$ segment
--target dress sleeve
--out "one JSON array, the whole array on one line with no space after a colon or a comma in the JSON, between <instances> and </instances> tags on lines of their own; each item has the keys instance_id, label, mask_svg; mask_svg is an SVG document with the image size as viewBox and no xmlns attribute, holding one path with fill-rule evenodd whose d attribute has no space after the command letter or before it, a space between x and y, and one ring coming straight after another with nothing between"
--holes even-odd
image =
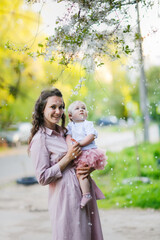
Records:
<instances>
[{"instance_id":1,"label":"dress sleeve","mask_svg":"<svg viewBox=\"0 0 160 240\"><path fill-rule=\"evenodd\" d=\"M45 145L45 141L44 136L39 136L39 138L33 139L30 149L30 152L31 158L33 161L34 162L35 174L38 181L41 185L46 185L57 180L58 178L62 177L62 174L60 170L59 164L57 163L52 166L50 164L50 154Z\"/></svg>"},{"instance_id":2,"label":"dress sleeve","mask_svg":"<svg viewBox=\"0 0 160 240\"><path fill-rule=\"evenodd\" d=\"M66 134L67 135L71 135L72 137L72 128L70 122L67 126L67 130L68 130Z\"/></svg>"},{"instance_id":3,"label":"dress sleeve","mask_svg":"<svg viewBox=\"0 0 160 240\"><path fill-rule=\"evenodd\" d=\"M87 135L92 134L94 134L97 139L98 135L98 134L95 128L94 129L94 125L93 122L89 121L86 121L85 124L85 130Z\"/></svg>"}]
</instances>

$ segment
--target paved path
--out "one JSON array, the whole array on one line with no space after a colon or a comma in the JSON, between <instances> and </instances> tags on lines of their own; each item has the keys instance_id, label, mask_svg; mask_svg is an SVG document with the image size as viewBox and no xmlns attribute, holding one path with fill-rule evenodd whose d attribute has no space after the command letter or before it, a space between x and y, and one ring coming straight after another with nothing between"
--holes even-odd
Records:
<instances>
[{"instance_id":1,"label":"paved path","mask_svg":"<svg viewBox=\"0 0 160 240\"><path fill-rule=\"evenodd\" d=\"M33 165L29 156L28 155L27 150L27 146L22 146L18 148L14 148L1 152L0 153L0 184L4 182L9 182L7 181L13 180L19 177L23 177L27 176L32 175L34 174Z\"/></svg>"},{"instance_id":2,"label":"paved path","mask_svg":"<svg viewBox=\"0 0 160 240\"><path fill-rule=\"evenodd\" d=\"M27 186L18 185L12 182L0 188L0 224L1 228L0 235L0 239L5 240L51 240L51 230L48 212L47 209L47 186L43 187L37 184L31 186ZM134 209L118 209L104 210L100 209L100 215L104 237L104 240L143 240L141 239L150 240L160 240L160 211L155 211L150 209L146 210Z\"/></svg>"},{"instance_id":3,"label":"paved path","mask_svg":"<svg viewBox=\"0 0 160 240\"><path fill-rule=\"evenodd\" d=\"M126 147L134 146L134 145L142 142L143 140L143 131L141 130L140 129L135 131L127 130L124 131L124 128L119 128L119 131L115 132L106 132L106 131L105 127L97 127L98 133L98 137L96 140L97 146L106 150L113 151L120 151ZM152 143L160 141L159 133L159 129L157 125L155 124L153 125L151 125L149 131L149 141Z\"/></svg>"}]
</instances>

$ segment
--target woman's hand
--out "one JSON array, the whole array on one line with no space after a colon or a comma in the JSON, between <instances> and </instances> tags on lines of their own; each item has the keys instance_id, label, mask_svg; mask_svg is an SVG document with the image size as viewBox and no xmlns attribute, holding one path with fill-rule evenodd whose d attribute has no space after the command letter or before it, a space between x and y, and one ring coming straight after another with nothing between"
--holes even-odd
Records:
<instances>
[{"instance_id":1,"label":"woman's hand","mask_svg":"<svg viewBox=\"0 0 160 240\"><path fill-rule=\"evenodd\" d=\"M82 152L80 145L78 142L74 142L74 144L69 146L68 151L66 155L70 160L70 161L74 159L79 156Z\"/></svg>"},{"instance_id":2,"label":"woman's hand","mask_svg":"<svg viewBox=\"0 0 160 240\"><path fill-rule=\"evenodd\" d=\"M87 178L90 174L92 172L95 170L93 167L88 167L90 166L86 165L85 166L77 168L76 171L77 176L82 175L83 175L82 179L83 179Z\"/></svg>"},{"instance_id":3,"label":"woman's hand","mask_svg":"<svg viewBox=\"0 0 160 240\"><path fill-rule=\"evenodd\" d=\"M69 146L67 154L58 162L59 166L61 171L63 171L72 160L79 156L82 152L81 148L78 142L73 143L75 144Z\"/></svg>"}]
</instances>

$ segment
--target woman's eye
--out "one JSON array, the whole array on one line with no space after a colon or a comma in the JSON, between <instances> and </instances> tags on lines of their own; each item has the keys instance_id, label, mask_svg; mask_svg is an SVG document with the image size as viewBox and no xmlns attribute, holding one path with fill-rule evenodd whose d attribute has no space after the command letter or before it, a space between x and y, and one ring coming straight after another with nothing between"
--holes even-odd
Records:
<instances>
[{"instance_id":1,"label":"woman's eye","mask_svg":"<svg viewBox=\"0 0 160 240\"><path fill-rule=\"evenodd\" d=\"M59 109L63 109L65 107L61 106L60 105Z\"/></svg>"},{"instance_id":2,"label":"woman's eye","mask_svg":"<svg viewBox=\"0 0 160 240\"><path fill-rule=\"evenodd\" d=\"M57 108L55 106L51 106L52 110L53 109Z\"/></svg>"}]
</instances>

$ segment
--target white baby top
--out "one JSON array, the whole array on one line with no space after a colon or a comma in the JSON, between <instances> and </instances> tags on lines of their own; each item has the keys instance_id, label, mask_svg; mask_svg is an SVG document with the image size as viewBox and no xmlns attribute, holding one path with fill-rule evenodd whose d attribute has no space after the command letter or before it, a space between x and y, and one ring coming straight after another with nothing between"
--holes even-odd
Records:
<instances>
[{"instance_id":1,"label":"white baby top","mask_svg":"<svg viewBox=\"0 0 160 240\"><path fill-rule=\"evenodd\" d=\"M98 136L96 129L94 127L93 122L85 120L86 121L80 122L69 122L68 126L67 127L68 131L67 134L72 136L72 138L76 140L78 142L80 141L90 134L94 134L95 136L95 138L97 138L97 134ZM95 145L95 141L92 141L89 145L82 147L82 150L87 150L93 148L97 148L96 143Z\"/></svg>"}]
</instances>

